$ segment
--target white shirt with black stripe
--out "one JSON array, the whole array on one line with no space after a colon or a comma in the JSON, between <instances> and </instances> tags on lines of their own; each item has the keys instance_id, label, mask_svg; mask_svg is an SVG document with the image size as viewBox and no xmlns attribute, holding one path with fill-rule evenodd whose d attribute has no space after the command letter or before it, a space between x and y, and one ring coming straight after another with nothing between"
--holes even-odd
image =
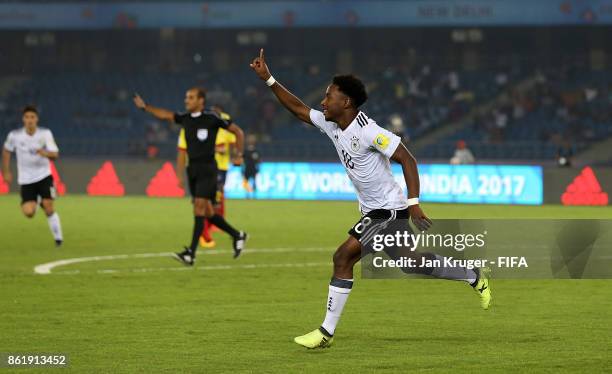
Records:
<instances>
[{"instance_id":1,"label":"white shirt with black stripe","mask_svg":"<svg viewBox=\"0 0 612 374\"><path fill-rule=\"evenodd\" d=\"M312 109L310 113L311 122L331 139L336 148L339 158L355 188L357 193L362 214L366 214L370 211L376 209L399 210L408 208L407 198L399 185L394 178L391 170L390 159L400 143L402 139L389 131L377 125L376 122L360 111L354 120L343 131L336 123L326 121L323 112Z\"/></svg>"},{"instance_id":2,"label":"white shirt with black stripe","mask_svg":"<svg viewBox=\"0 0 612 374\"><path fill-rule=\"evenodd\" d=\"M26 132L24 128L14 130L9 133L4 144L5 149L10 152L15 152L17 160L18 182L19 185L25 185L35 183L51 175L50 160L46 157L41 156L36 152L41 149L51 152L57 152L59 151L51 131L48 128L38 127L35 132L31 135Z\"/></svg>"}]
</instances>

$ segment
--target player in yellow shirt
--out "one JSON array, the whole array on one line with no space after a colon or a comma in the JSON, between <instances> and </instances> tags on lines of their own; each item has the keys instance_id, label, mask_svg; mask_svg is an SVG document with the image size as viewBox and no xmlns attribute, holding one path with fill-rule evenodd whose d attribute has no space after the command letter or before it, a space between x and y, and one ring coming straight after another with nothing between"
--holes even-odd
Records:
<instances>
[{"instance_id":1,"label":"player in yellow shirt","mask_svg":"<svg viewBox=\"0 0 612 374\"><path fill-rule=\"evenodd\" d=\"M218 171L216 200L214 207L217 214L224 216L224 188L227 172L229 168L232 154L236 141L235 135L223 129L219 129L215 143L215 158L217 165ZM181 188L184 188L184 173L187 162L187 145L183 128L181 129L178 141L177 166L177 174ZM211 248L216 245L210 234L210 228L207 222L200 238L200 245L205 248ZM224 120L231 121L231 117L218 106L213 106L211 109L215 111Z\"/></svg>"}]
</instances>

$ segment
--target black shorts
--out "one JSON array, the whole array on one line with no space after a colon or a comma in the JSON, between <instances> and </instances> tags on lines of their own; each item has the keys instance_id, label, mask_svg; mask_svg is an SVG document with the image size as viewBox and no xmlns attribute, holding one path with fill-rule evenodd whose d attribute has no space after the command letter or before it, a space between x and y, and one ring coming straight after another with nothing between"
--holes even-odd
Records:
<instances>
[{"instance_id":1,"label":"black shorts","mask_svg":"<svg viewBox=\"0 0 612 374\"><path fill-rule=\"evenodd\" d=\"M226 181L227 174L227 170L218 170L217 177L217 190L223 192L225 183Z\"/></svg>"},{"instance_id":2,"label":"black shorts","mask_svg":"<svg viewBox=\"0 0 612 374\"><path fill-rule=\"evenodd\" d=\"M33 201L38 201L38 196L42 199L55 199L56 195L56 191L54 185L53 179L51 175L37 182L30 184L20 185L20 191L22 202L22 204L26 202Z\"/></svg>"},{"instance_id":3,"label":"black shorts","mask_svg":"<svg viewBox=\"0 0 612 374\"><path fill-rule=\"evenodd\" d=\"M193 198L205 198L214 201L216 197L217 185L217 168L215 164L201 163L194 163L187 166L187 173L190 192Z\"/></svg>"},{"instance_id":4,"label":"black shorts","mask_svg":"<svg viewBox=\"0 0 612 374\"><path fill-rule=\"evenodd\" d=\"M359 220L347 233L358 240L360 240L365 233L371 235L377 232L377 228L374 225L378 223L385 223L400 219L409 219L409 212L407 208L402 210L391 210L379 209L373 210L362 216ZM372 232L373 229L376 232Z\"/></svg>"}]
</instances>

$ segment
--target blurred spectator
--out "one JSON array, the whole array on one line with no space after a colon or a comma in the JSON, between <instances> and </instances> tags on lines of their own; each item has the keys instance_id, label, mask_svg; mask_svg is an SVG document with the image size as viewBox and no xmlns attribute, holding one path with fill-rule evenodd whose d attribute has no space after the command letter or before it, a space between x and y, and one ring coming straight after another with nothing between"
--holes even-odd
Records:
<instances>
[{"instance_id":1,"label":"blurred spectator","mask_svg":"<svg viewBox=\"0 0 612 374\"><path fill-rule=\"evenodd\" d=\"M496 84L497 84L499 89L502 89L508 82L508 75L505 73L501 72L497 74L495 78Z\"/></svg>"},{"instance_id":2,"label":"blurred spectator","mask_svg":"<svg viewBox=\"0 0 612 374\"><path fill-rule=\"evenodd\" d=\"M405 128L403 120L400 114L394 112L389 118L390 127L390 131L394 134L400 137L404 143L408 142L409 138Z\"/></svg>"},{"instance_id":3,"label":"blurred spectator","mask_svg":"<svg viewBox=\"0 0 612 374\"><path fill-rule=\"evenodd\" d=\"M475 162L475 159L471 151L467 147L465 140L460 140L457 142L456 149L454 155L450 160L450 163L454 165L463 164L471 164Z\"/></svg>"},{"instance_id":4,"label":"blurred spectator","mask_svg":"<svg viewBox=\"0 0 612 374\"><path fill-rule=\"evenodd\" d=\"M460 86L459 76L457 72L455 71L451 71L448 75L448 85L451 92L456 92L459 90Z\"/></svg>"},{"instance_id":5,"label":"blurred spectator","mask_svg":"<svg viewBox=\"0 0 612 374\"><path fill-rule=\"evenodd\" d=\"M160 145L164 143L168 140L168 132L166 126L162 126L157 122L151 122L148 126L145 136L146 142L146 151L148 159L154 159L158 157L160 149Z\"/></svg>"},{"instance_id":6,"label":"blurred spectator","mask_svg":"<svg viewBox=\"0 0 612 374\"><path fill-rule=\"evenodd\" d=\"M153 160L157 158L159 154L159 147L151 144L147 146L147 158L151 160Z\"/></svg>"},{"instance_id":7,"label":"blurred spectator","mask_svg":"<svg viewBox=\"0 0 612 374\"><path fill-rule=\"evenodd\" d=\"M564 141L559 147L557 151L557 163L559 167L571 167L573 161L574 151L569 141Z\"/></svg>"},{"instance_id":8,"label":"blurred spectator","mask_svg":"<svg viewBox=\"0 0 612 374\"><path fill-rule=\"evenodd\" d=\"M506 127L508 122L508 117L505 112L501 109L497 110L496 108L493 113L496 127L502 129Z\"/></svg>"}]
</instances>

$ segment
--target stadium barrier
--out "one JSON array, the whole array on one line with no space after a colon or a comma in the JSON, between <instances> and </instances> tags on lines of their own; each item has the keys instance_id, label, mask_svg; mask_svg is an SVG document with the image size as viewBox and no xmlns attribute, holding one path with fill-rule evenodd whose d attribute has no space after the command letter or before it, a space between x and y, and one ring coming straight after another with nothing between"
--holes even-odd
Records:
<instances>
[{"instance_id":1,"label":"stadium barrier","mask_svg":"<svg viewBox=\"0 0 612 374\"><path fill-rule=\"evenodd\" d=\"M599 167L569 168L546 167L529 165L468 165L424 164L419 167L421 178L421 200L427 202L537 205L548 204L583 205L610 205L609 193L612 183L612 168ZM105 160L89 160L61 159L56 164L55 178L61 177L62 191L67 194L85 194L101 196L146 195L154 197L184 197L185 192L177 187L177 181L173 164L167 161ZM334 200L356 200L355 191L340 163L309 163L269 162L261 164L257 180L257 190L252 197L263 199ZM228 173L226 184L226 197L230 199L243 199L248 197L239 168L232 167ZM15 181L10 187L0 178L0 194L19 191ZM397 181L405 187L400 165L392 165L392 170Z\"/></svg>"},{"instance_id":2,"label":"stadium barrier","mask_svg":"<svg viewBox=\"0 0 612 374\"><path fill-rule=\"evenodd\" d=\"M543 202L542 170L541 166L485 165L465 165L425 164L419 166L421 185L421 201L438 202L508 204L520 204L539 205ZM328 200L355 200L355 191L341 164L337 163L263 163L261 167L257 185L257 197L272 199ZM246 192L242 187L242 181L238 171L228 173L225 195L229 198L246 198ZM401 166L396 164L391 167L395 178L404 189L405 184Z\"/></svg>"}]
</instances>

